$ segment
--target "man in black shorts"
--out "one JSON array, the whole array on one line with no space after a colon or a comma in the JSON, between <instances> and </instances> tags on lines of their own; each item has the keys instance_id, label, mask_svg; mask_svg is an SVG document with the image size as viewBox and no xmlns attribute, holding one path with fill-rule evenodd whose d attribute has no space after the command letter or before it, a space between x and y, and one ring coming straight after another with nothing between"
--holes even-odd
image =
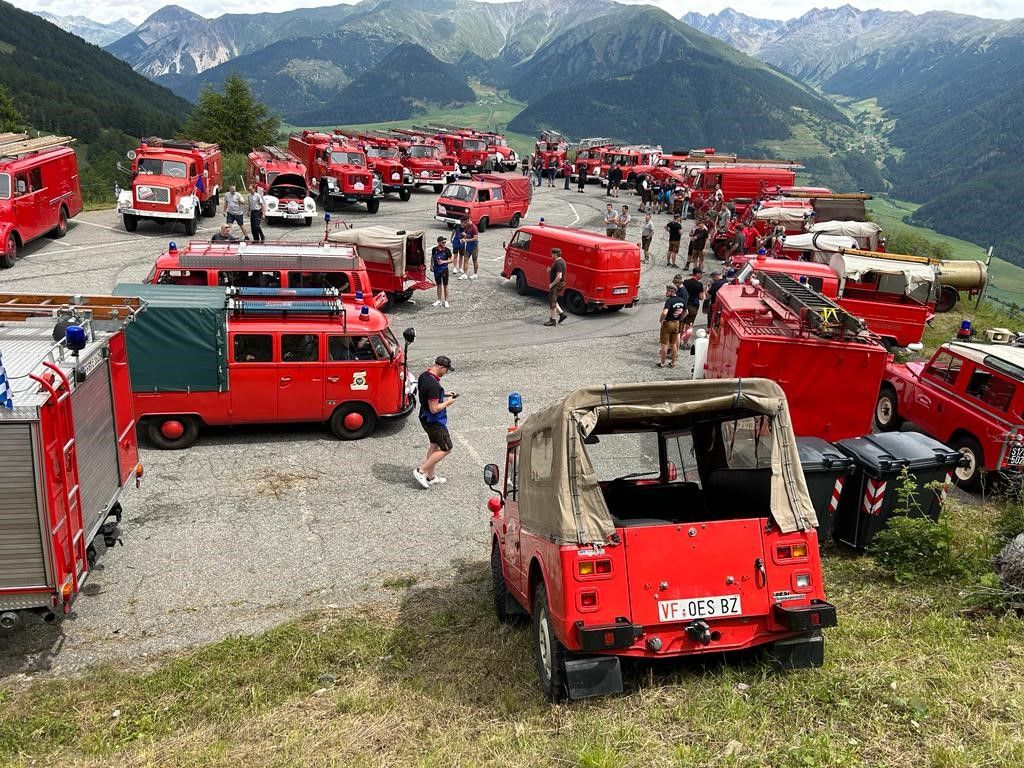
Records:
<instances>
[{"instance_id":1,"label":"man in black shorts","mask_svg":"<svg viewBox=\"0 0 1024 768\"><path fill-rule=\"evenodd\" d=\"M559 306L558 299L565 287L566 273L566 265L560 248L551 249L552 263L549 269L549 287L548 300L550 311L550 318L542 325L553 326L565 320L567 313Z\"/></svg>"},{"instance_id":2,"label":"man in black shorts","mask_svg":"<svg viewBox=\"0 0 1024 768\"><path fill-rule=\"evenodd\" d=\"M446 394L441 384L441 377L454 370L450 357L442 355L436 358L433 365L421 374L418 379L419 411L419 420L429 439L429 444L424 462L414 469L413 476L419 485L426 489L433 485L445 483L447 479L436 474L436 465L451 452L453 445L447 426L447 410L458 397L457 393Z\"/></svg>"}]
</instances>

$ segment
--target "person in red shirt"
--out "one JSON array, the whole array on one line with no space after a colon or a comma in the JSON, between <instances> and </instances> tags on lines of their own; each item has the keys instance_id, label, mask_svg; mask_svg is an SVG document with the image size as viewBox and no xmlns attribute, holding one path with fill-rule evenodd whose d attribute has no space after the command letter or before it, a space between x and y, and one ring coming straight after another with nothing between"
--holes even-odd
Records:
<instances>
[{"instance_id":1,"label":"person in red shirt","mask_svg":"<svg viewBox=\"0 0 1024 768\"><path fill-rule=\"evenodd\" d=\"M758 231L753 224L748 224L744 231L745 238L744 245L744 250L747 254L755 252L756 247L756 243L758 235Z\"/></svg>"}]
</instances>

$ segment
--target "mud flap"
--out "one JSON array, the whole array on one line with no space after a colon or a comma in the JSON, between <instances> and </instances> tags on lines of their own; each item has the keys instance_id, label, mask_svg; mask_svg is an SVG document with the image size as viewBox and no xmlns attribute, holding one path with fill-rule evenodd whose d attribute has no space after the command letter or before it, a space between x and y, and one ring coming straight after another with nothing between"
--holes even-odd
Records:
<instances>
[{"instance_id":1,"label":"mud flap","mask_svg":"<svg viewBox=\"0 0 1024 768\"><path fill-rule=\"evenodd\" d=\"M569 695L570 699L577 700L590 697L621 693L623 689L620 661L617 656L596 656L581 658L567 658L564 663Z\"/></svg>"},{"instance_id":2,"label":"mud flap","mask_svg":"<svg viewBox=\"0 0 1024 768\"><path fill-rule=\"evenodd\" d=\"M821 632L814 632L774 642L768 650L768 655L774 666L784 671L822 667L824 661L824 653L823 638Z\"/></svg>"}]
</instances>

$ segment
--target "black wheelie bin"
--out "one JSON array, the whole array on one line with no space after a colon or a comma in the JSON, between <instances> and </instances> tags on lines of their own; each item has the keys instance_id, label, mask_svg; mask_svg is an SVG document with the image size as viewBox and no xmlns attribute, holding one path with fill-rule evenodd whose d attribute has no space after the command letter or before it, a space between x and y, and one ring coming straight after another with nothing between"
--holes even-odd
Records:
<instances>
[{"instance_id":1,"label":"black wheelie bin","mask_svg":"<svg viewBox=\"0 0 1024 768\"><path fill-rule=\"evenodd\" d=\"M798 437L796 440L801 464L810 495L818 520L817 532L820 549L833 540L834 520L843 488L853 467L853 459L826 440L815 437Z\"/></svg>"},{"instance_id":2,"label":"black wheelie bin","mask_svg":"<svg viewBox=\"0 0 1024 768\"><path fill-rule=\"evenodd\" d=\"M928 436L915 432L892 432L837 441L836 446L854 460L854 472L842 494L834 528L835 539L858 549L866 548L878 532L884 528L899 502L897 491L901 471L905 466L918 486L910 512L937 521L944 492L924 487L935 481L950 486L952 479L951 474L963 458L959 452Z\"/></svg>"}]
</instances>

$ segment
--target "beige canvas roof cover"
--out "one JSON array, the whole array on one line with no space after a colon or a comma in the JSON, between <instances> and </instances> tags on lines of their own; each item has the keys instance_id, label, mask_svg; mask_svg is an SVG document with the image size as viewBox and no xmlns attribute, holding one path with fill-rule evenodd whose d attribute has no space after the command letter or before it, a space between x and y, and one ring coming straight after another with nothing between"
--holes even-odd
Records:
<instances>
[{"instance_id":1,"label":"beige canvas roof cover","mask_svg":"<svg viewBox=\"0 0 1024 768\"><path fill-rule=\"evenodd\" d=\"M935 282L936 274L931 265L897 261L889 259L866 257L835 253L830 257L829 266L844 280L861 281L864 275L870 273L893 275L902 275L905 281L907 294L912 294L921 286L930 286Z\"/></svg>"},{"instance_id":2,"label":"beige canvas roof cover","mask_svg":"<svg viewBox=\"0 0 1024 768\"><path fill-rule=\"evenodd\" d=\"M810 206L802 207L787 207L769 206L758 209L755 214L755 218L759 220L765 220L776 221L781 224L800 225L805 221L805 215L811 211Z\"/></svg>"},{"instance_id":3,"label":"beige canvas roof cover","mask_svg":"<svg viewBox=\"0 0 1024 768\"><path fill-rule=\"evenodd\" d=\"M838 220L834 221L824 221L815 223L811 228L812 233L822 233L832 235L843 235L855 238L860 242L861 248L866 246L866 250L877 250L881 230L877 223L868 221L847 221Z\"/></svg>"},{"instance_id":4,"label":"beige canvas roof cover","mask_svg":"<svg viewBox=\"0 0 1024 768\"><path fill-rule=\"evenodd\" d=\"M836 252L841 248L856 248L860 247L855 239L849 236L824 234L820 233L804 233L802 234L787 235L783 246L785 250L806 251L818 251L832 253Z\"/></svg>"},{"instance_id":5,"label":"beige canvas roof cover","mask_svg":"<svg viewBox=\"0 0 1024 768\"><path fill-rule=\"evenodd\" d=\"M331 242L355 244L363 261L378 263L391 263L395 276L401 277L406 273L405 252L407 238L423 238L424 231L399 231L383 226L369 226L357 228L336 230L329 233L326 239Z\"/></svg>"},{"instance_id":6,"label":"beige canvas roof cover","mask_svg":"<svg viewBox=\"0 0 1024 768\"><path fill-rule=\"evenodd\" d=\"M653 423L670 429L675 418L703 412L727 412L738 408L773 417L771 515L784 533L802 530L818 525L802 472L784 393L776 383L765 379L722 379L622 384L579 389L527 419L518 432L509 433L510 440L521 438L519 508L522 525L532 532L561 544L605 543L616 531L582 438L601 426L646 428Z\"/></svg>"}]
</instances>

